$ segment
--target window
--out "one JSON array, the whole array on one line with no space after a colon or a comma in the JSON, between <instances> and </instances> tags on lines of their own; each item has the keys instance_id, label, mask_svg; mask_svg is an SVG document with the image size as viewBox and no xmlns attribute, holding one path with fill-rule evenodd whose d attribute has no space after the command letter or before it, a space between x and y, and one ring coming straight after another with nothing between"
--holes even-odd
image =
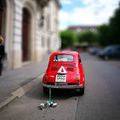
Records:
<instances>
[{"instance_id":1,"label":"window","mask_svg":"<svg viewBox=\"0 0 120 120\"><path fill-rule=\"evenodd\" d=\"M72 62L73 60L73 56L72 55L68 55L64 54L62 55L55 55L53 61L58 62Z\"/></svg>"}]
</instances>

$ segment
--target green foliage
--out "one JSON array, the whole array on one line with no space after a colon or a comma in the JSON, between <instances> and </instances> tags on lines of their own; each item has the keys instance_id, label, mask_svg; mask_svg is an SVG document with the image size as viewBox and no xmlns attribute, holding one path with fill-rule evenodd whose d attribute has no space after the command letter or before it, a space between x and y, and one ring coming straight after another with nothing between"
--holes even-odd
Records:
<instances>
[{"instance_id":1,"label":"green foliage","mask_svg":"<svg viewBox=\"0 0 120 120\"><path fill-rule=\"evenodd\" d=\"M103 46L107 45L107 43L108 45L110 41L109 40L109 35L110 37L109 30L109 26L107 25L102 25L98 27L98 36L99 44Z\"/></svg>"},{"instance_id":2,"label":"green foliage","mask_svg":"<svg viewBox=\"0 0 120 120\"><path fill-rule=\"evenodd\" d=\"M97 33L90 31L86 31L84 32L80 32L78 35L78 39L79 43L88 43L88 45L91 45L97 42L97 37L98 39Z\"/></svg>"},{"instance_id":3,"label":"green foliage","mask_svg":"<svg viewBox=\"0 0 120 120\"><path fill-rule=\"evenodd\" d=\"M62 48L72 47L76 44L82 44L87 43L88 45L92 45L96 43L101 45L104 46L112 44L120 44L120 31L119 33L120 29L120 7L118 8L117 8L113 16L110 18L109 23L108 25L105 24L100 26L97 28L97 32L86 31L77 33L75 33L71 31L67 30L60 33L61 38L62 42Z\"/></svg>"},{"instance_id":4,"label":"green foliage","mask_svg":"<svg viewBox=\"0 0 120 120\"><path fill-rule=\"evenodd\" d=\"M94 32L88 31L84 32L76 33L72 31L66 30L67 31L62 31L60 34L62 42L62 48L73 47L76 45L81 44L88 43L86 44L91 45L98 42L97 38L98 40L98 34Z\"/></svg>"},{"instance_id":5,"label":"green foliage","mask_svg":"<svg viewBox=\"0 0 120 120\"><path fill-rule=\"evenodd\" d=\"M99 28L98 26L99 40L100 45L104 45L102 46L106 45L115 44L120 44L120 31L119 33L120 25L120 7L118 8L117 8L113 16L110 18L109 23L108 25L101 25Z\"/></svg>"},{"instance_id":6,"label":"green foliage","mask_svg":"<svg viewBox=\"0 0 120 120\"><path fill-rule=\"evenodd\" d=\"M110 24L109 22L111 37L110 35L110 40L111 40L113 44L120 44L120 31L119 33L120 29L120 6L115 12L114 16L110 19Z\"/></svg>"},{"instance_id":7,"label":"green foliage","mask_svg":"<svg viewBox=\"0 0 120 120\"><path fill-rule=\"evenodd\" d=\"M67 30L66 31L62 31L60 34L60 35L62 42L62 48L72 47L76 44L77 40L77 37L75 33L71 31Z\"/></svg>"}]
</instances>

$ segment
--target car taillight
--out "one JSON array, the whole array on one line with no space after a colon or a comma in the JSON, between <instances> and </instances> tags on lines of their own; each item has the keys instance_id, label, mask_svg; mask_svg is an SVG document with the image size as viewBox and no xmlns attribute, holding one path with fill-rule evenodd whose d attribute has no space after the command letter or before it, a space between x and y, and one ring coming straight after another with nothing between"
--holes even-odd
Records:
<instances>
[{"instance_id":1,"label":"car taillight","mask_svg":"<svg viewBox=\"0 0 120 120\"><path fill-rule=\"evenodd\" d=\"M48 77L47 75L44 75L43 80L44 83L47 83Z\"/></svg>"},{"instance_id":2,"label":"car taillight","mask_svg":"<svg viewBox=\"0 0 120 120\"><path fill-rule=\"evenodd\" d=\"M83 87L84 87L85 82L84 77L83 78L80 82L80 86Z\"/></svg>"},{"instance_id":3,"label":"car taillight","mask_svg":"<svg viewBox=\"0 0 120 120\"><path fill-rule=\"evenodd\" d=\"M51 78L55 78L55 76L53 75L48 76Z\"/></svg>"},{"instance_id":4,"label":"car taillight","mask_svg":"<svg viewBox=\"0 0 120 120\"><path fill-rule=\"evenodd\" d=\"M44 78L45 78L45 81L48 80L48 76L46 74Z\"/></svg>"},{"instance_id":5,"label":"car taillight","mask_svg":"<svg viewBox=\"0 0 120 120\"><path fill-rule=\"evenodd\" d=\"M77 81L80 81L80 75L77 75L76 78Z\"/></svg>"}]
</instances>

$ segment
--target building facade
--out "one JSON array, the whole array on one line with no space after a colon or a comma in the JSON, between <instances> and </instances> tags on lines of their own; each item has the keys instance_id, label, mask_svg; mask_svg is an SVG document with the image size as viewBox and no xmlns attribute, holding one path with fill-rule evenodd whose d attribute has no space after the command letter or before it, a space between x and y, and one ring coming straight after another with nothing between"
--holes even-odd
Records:
<instances>
[{"instance_id":1,"label":"building facade","mask_svg":"<svg viewBox=\"0 0 120 120\"><path fill-rule=\"evenodd\" d=\"M60 47L60 40L58 32L58 14L60 7L59 0L0 0L0 35L4 36L5 42L4 40L6 55L7 53L7 64L8 68L12 69L20 67L24 65L25 63L36 62L40 61L42 57L46 52L51 51L55 51L59 49Z\"/></svg>"}]
</instances>

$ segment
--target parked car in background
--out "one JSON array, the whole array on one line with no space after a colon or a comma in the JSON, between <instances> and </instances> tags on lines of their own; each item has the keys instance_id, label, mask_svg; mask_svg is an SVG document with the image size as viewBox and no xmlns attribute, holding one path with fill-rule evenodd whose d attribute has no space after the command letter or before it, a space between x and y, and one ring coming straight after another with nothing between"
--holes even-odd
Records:
<instances>
[{"instance_id":1,"label":"parked car in background","mask_svg":"<svg viewBox=\"0 0 120 120\"><path fill-rule=\"evenodd\" d=\"M111 59L120 59L120 45L111 45L113 46L108 46L103 49L103 50L98 53L98 56L101 58L106 59L104 60Z\"/></svg>"},{"instance_id":2,"label":"parked car in background","mask_svg":"<svg viewBox=\"0 0 120 120\"><path fill-rule=\"evenodd\" d=\"M103 48L95 47L90 47L89 49L88 47L88 52L92 55L97 55L102 49Z\"/></svg>"},{"instance_id":3,"label":"parked car in background","mask_svg":"<svg viewBox=\"0 0 120 120\"><path fill-rule=\"evenodd\" d=\"M49 60L49 64L45 74L43 77L42 83L44 92L47 92L48 88L57 89L64 89L77 90L77 92L81 95L85 94L84 93L85 80L83 68L80 56L81 55L77 52L69 51L66 51L62 52L56 52L52 53Z\"/></svg>"}]
</instances>

